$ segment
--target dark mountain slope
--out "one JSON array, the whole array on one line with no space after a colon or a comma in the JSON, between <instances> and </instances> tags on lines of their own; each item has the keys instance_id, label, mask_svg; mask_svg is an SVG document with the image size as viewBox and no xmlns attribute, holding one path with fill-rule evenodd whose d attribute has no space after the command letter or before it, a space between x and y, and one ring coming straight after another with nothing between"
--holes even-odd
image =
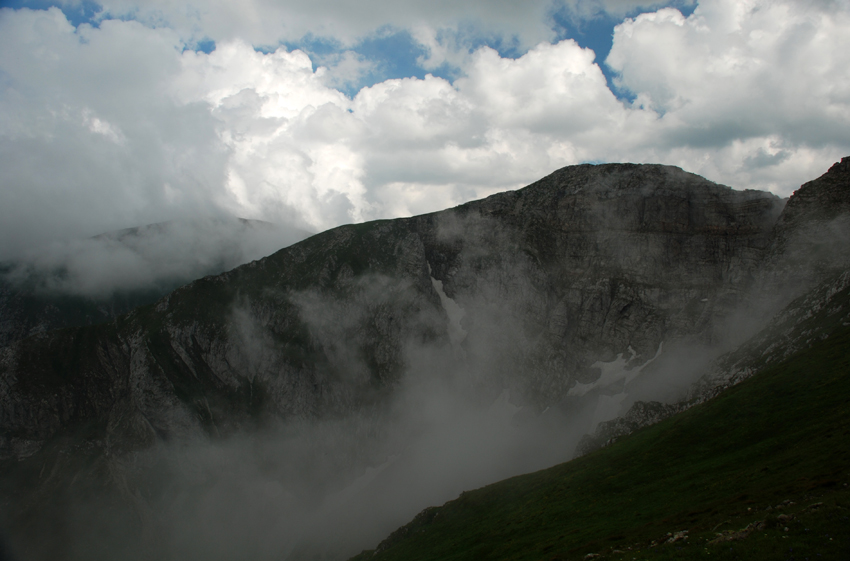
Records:
<instances>
[{"instance_id":1,"label":"dark mountain slope","mask_svg":"<svg viewBox=\"0 0 850 561\"><path fill-rule=\"evenodd\" d=\"M762 277L764 290L773 293L786 294L790 286L802 292L850 263L850 252L845 250L850 244L850 156L836 163L822 176L801 186L792 196L776 223L769 255L763 267Z\"/></svg>"},{"instance_id":2,"label":"dark mountain slope","mask_svg":"<svg viewBox=\"0 0 850 561\"><path fill-rule=\"evenodd\" d=\"M3 379L0 400L6 454L18 454L74 422L95 422L107 427L124 427L118 440L148 442L151 434L176 435L200 429L216 432L248 421L261 411L274 416L309 418L357 409L389 390L411 363L411 348L445 360L480 377L479 390L493 396L507 386L540 408L562 402L576 381L590 382L600 374L590 366L633 348L635 365L653 357L662 342L686 338L718 342L728 334L723 322L745 299L772 240L773 227L783 203L772 194L728 189L676 168L653 165L610 164L567 167L520 191L503 193L441 213L337 228L227 273L199 280L107 326L41 334L7 350L0 361ZM451 299L464 310L462 320L449 318L442 298Z\"/></svg>"},{"instance_id":3,"label":"dark mountain slope","mask_svg":"<svg viewBox=\"0 0 850 561\"><path fill-rule=\"evenodd\" d=\"M652 424L710 399L768 366L779 364L795 354L828 337L837 329L850 325L850 299L847 295L850 288L850 269L828 278L822 283L800 297L771 319L764 329L733 351L720 356L710 365L706 366L704 375L690 388L686 398L676 403L644 402L639 400L622 416L612 420L600 423L593 435L586 435L577 448L577 453L583 454L609 444L625 435Z\"/></svg>"}]
</instances>

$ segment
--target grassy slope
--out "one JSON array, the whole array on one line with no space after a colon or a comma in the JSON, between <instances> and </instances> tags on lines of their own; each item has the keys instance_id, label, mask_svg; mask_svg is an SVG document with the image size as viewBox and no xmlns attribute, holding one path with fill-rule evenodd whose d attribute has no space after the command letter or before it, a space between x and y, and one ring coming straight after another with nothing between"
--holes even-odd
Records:
<instances>
[{"instance_id":1,"label":"grassy slope","mask_svg":"<svg viewBox=\"0 0 850 561\"><path fill-rule=\"evenodd\" d=\"M466 493L441 507L429 509L388 538L380 553L365 552L354 559L456 560L465 559L581 559L591 552L613 559L850 559L850 353L850 328L842 327L826 340L732 388L711 401L630 436L609 447L570 462L532 474L517 477ZM743 539L717 544L708 544L720 531L741 529L756 520L765 520L768 527ZM680 530L689 530L689 539L656 546L650 544ZM779 514L794 515L793 521L777 520ZM818 509L805 509L816 501L825 503ZM796 503L766 510L788 500Z\"/></svg>"}]
</instances>

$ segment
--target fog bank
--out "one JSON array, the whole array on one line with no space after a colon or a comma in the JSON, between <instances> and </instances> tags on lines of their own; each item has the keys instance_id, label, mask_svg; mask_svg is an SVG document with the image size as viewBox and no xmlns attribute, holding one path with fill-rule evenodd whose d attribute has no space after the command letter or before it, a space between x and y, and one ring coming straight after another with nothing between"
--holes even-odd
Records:
<instances>
[{"instance_id":1,"label":"fog bank","mask_svg":"<svg viewBox=\"0 0 850 561\"><path fill-rule=\"evenodd\" d=\"M7 265L5 280L15 286L42 293L81 296L97 299L106 299L119 292L171 289L206 275L219 273L268 255L307 237L310 233L290 226L226 217L201 217L193 219L165 222L105 233L94 237L57 242L28 251Z\"/></svg>"}]
</instances>

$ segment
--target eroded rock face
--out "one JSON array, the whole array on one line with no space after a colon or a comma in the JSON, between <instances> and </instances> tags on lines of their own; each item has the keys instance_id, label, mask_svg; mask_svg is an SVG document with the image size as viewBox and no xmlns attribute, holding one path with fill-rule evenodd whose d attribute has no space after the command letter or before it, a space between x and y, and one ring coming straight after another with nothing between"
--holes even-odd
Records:
<instances>
[{"instance_id":1,"label":"eroded rock face","mask_svg":"<svg viewBox=\"0 0 850 561\"><path fill-rule=\"evenodd\" d=\"M685 404L670 405L655 401L648 402L638 401L630 407L626 414L611 420L601 423L592 434L585 435L579 443L576 449L576 455L584 455L598 449L612 444L622 437L632 433L643 427L655 424L689 407Z\"/></svg>"},{"instance_id":2,"label":"eroded rock face","mask_svg":"<svg viewBox=\"0 0 850 561\"><path fill-rule=\"evenodd\" d=\"M790 198L776 224L770 249L762 273L766 285L778 293L785 287L794 287L798 295L815 286L836 272L850 266L850 253L845 250L850 244L850 157L846 157L832 167L822 176L801 186Z\"/></svg>"},{"instance_id":3,"label":"eroded rock face","mask_svg":"<svg viewBox=\"0 0 850 561\"><path fill-rule=\"evenodd\" d=\"M723 342L729 331L725 321L766 283L778 284L789 269L830 268L823 254L813 263L810 248L824 243L810 234L845 217L847 161L802 187L788 204L767 192L734 191L673 167L625 164L569 166L520 191L504 193L435 214L337 228L223 275L202 279L111 324L43 334L6 350L2 356L3 384L0 391L5 455L17 455L69 426L96 423L104 442L145 444L155 438L198 431L215 433L268 417L305 418L343 413L380 400L423 357L466 372L481 391L493 393L508 387L539 408L565 401L575 383L590 383L600 374L590 366L630 351L634 364L644 364L665 340ZM462 317L451 338L445 298L459 309Z\"/></svg>"},{"instance_id":4,"label":"eroded rock face","mask_svg":"<svg viewBox=\"0 0 850 561\"><path fill-rule=\"evenodd\" d=\"M464 248L485 248L486 257L459 255L460 266L446 271L445 288L465 308L478 309L471 301L483 298L494 301L500 297L517 308L516 318L526 324L525 333L535 334L515 349L533 357L534 367L528 371L527 380L537 396L563 396L576 381L586 381L595 374L585 369L596 360L611 360L630 346L637 351L634 361L639 364L653 356L662 341L684 337L714 340L724 337L721 322L745 297L770 241L771 230L783 202L766 193L733 191L672 167L615 165L568 167L523 190L492 197L471 207L480 213L483 226L464 230ZM498 246L517 246L510 259L500 256ZM489 244L495 230L510 241ZM505 287L501 295L490 296L493 287ZM486 221L496 219L499 225L488 226Z\"/></svg>"},{"instance_id":5,"label":"eroded rock face","mask_svg":"<svg viewBox=\"0 0 850 561\"><path fill-rule=\"evenodd\" d=\"M494 396L506 386L538 408L564 402L571 387L599 376L590 365L633 349L636 365L653 357L663 340L721 341L726 333L723 322L747 297L768 255L777 255L774 227L785 202L766 192L732 190L676 168L657 165L610 164L567 167L519 191L503 193L440 213L336 228L228 273L199 280L110 324L43 334L6 349L1 360L0 402L4 455L15 455L71 426L95 424L102 442L143 446L154 438L199 431L214 434L265 418L306 418L344 413L381 400L418 360L466 372L476 390ZM433 281L462 311L462 340L448 336L450 321ZM786 232L807 218L786 213L780 225ZM794 202L793 209L812 205Z\"/></svg>"}]
</instances>

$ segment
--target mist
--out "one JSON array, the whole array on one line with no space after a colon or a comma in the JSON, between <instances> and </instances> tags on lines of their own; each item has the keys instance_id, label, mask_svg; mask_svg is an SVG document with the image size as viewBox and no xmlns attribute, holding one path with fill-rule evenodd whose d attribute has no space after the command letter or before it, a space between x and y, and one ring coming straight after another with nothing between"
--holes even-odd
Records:
<instances>
[{"instance_id":1,"label":"mist","mask_svg":"<svg viewBox=\"0 0 850 561\"><path fill-rule=\"evenodd\" d=\"M525 389L531 374L516 355L534 339L524 318L531 303L527 266L505 257L489 273L483 269L474 295L456 301L445 293L443 283L430 276L434 305L423 304L422 295L407 281L375 274L346 280L341 295L316 288L286 295L329 360L319 382L332 410L321 412L314 403L299 400L298 387L284 384L271 330L249 300L235 303L228 322L228 339L233 343L226 360L242 365L241 375L262 386L287 406L267 413L260 424L231 431L188 431L171 439L158 439L152 448L108 458L105 467L88 472L88 484L71 484L54 507L60 511L49 530L36 524L32 537L12 536L18 559L66 558L71 559L346 559L378 543L425 508L456 498L461 492L569 460L589 424L592 411L570 407L541 407ZM412 321L389 332L363 330L374 315L391 314L412 308ZM385 358L389 376L375 385L364 347ZM483 249L470 244L469 256L480 259ZM99 287L116 286L112 277L103 276ZM511 283L502 286L499 274L510 273ZM400 355L392 355L395 337L399 339Z\"/></svg>"},{"instance_id":2,"label":"mist","mask_svg":"<svg viewBox=\"0 0 850 561\"><path fill-rule=\"evenodd\" d=\"M108 460L106 483L71 484L60 502L62 531L35 530L38 539L13 538L17 558L226 560L231 559L345 559L375 545L426 507L456 498L461 492L569 460L586 424L553 409L543 412L514 403L523 401L508 389L499 389L503 380L489 379L469 369L455 347L442 341L427 345L413 339L406 345L405 362L409 365L395 383L390 397L345 413L321 417L277 418L263 425L217 438L194 433L173 441L160 441L152 448ZM346 373L353 381L364 372L352 344L337 339L337 364L349 363ZM264 377L264 339L253 326L254 342L252 376ZM312 294L310 313L319 314L317 298ZM493 391L481 393L483 383Z\"/></svg>"},{"instance_id":3,"label":"mist","mask_svg":"<svg viewBox=\"0 0 850 561\"><path fill-rule=\"evenodd\" d=\"M573 2L514 7L392 5L390 9L336 11L331 4L253 3L246 10L204 1L198 10L120 0L100 10L97 2L19 2L0 11L0 359L0 420L20 421L22 460L0 476L3 497L24 497L0 507L0 559L7 539L14 559L343 559L371 547L424 508L455 498L462 491L571 459L581 438L640 400L675 403L720 355L754 334L772 313L810 283L810 269L835 267L850 230L840 219L786 246L802 266L772 273L775 283L747 278L762 255L758 239L722 267L682 239L681 250L625 235L639 231L632 203L562 210L566 219L554 227L541 218L553 205L524 203L536 251L493 219L440 224L436 253L462 245L461 263L426 259L421 240L393 247L404 274L357 276L333 251L314 291L259 284L257 302L242 294L218 325L183 307L185 323L162 312L161 340L181 346L173 361L203 368L221 392L258 388L267 399L256 418L243 411L210 426L165 376L154 380L148 327L128 317L112 353L75 343L73 352L105 363L115 355L127 359L119 392L105 375L102 399L117 406L101 424L139 423L148 447L129 451L105 437L73 434L59 444L35 432L58 416L46 391L38 402L15 401L15 383L34 372L14 371L18 341L32 341L35 356L50 356L38 341L64 337L49 329L111 321L196 279L251 262L309 236L297 225L322 230L351 222L416 215L525 185L554 169L584 162L668 162L728 184L787 193L848 151L850 81L840 80L850 62L850 13L845 2L822 10L785 0L742 11L732 3L701 0L683 15L674 3ZM221 217L166 222L40 246L44 241L175 217L217 213L290 223L278 224ZM579 7L608 6L601 51ZM668 236L670 205L656 204L658 237ZM754 296L734 292L750 284L765 292L751 306L728 312ZM281 352L280 335L297 323L300 338ZM681 255L695 258L669 276L663 266ZM20 437L0 430L0 445Z\"/></svg>"},{"instance_id":4,"label":"mist","mask_svg":"<svg viewBox=\"0 0 850 561\"><path fill-rule=\"evenodd\" d=\"M6 265L5 280L12 285L42 294L79 296L100 300L108 299L117 293L169 290L203 276L219 273L268 255L309 236L309 232L286 225L226 217L199 217L154 224L105 233L94 237L56 242L28 251Z\"/></svg>"}]
</instances>

